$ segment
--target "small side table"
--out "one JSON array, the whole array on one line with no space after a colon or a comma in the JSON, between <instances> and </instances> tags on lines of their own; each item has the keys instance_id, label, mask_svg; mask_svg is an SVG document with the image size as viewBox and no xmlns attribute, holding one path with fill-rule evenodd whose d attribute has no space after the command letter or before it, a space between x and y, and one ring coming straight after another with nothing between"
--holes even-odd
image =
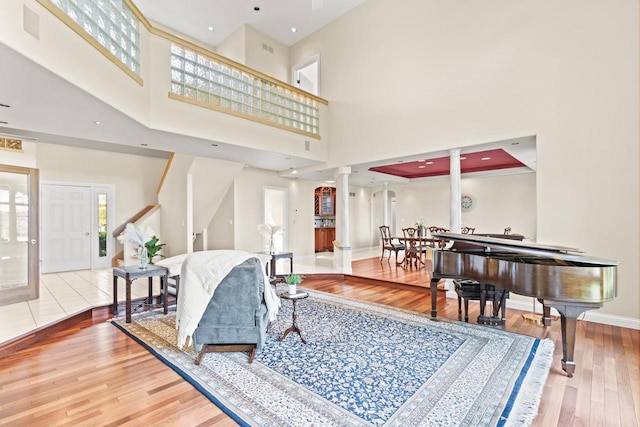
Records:
<instances>
[{"instance_id":1,"label":"small side table","mask_svg":"<svg viewBox=\"0 0 640 427\"><path fill-rule=\"evenodd\" d=\"M307 342L302 335L299 327L297 322L296 301L308 298L308 293L304 292L291 295L287 292L283 292L285 293L280 294L280 298L286 300L291 300L293 305L292 326L287 329L284 333L283 336L278 339L278 341L282 341L286 338L288 334L292 332L297 333L300 337L301 341L305 344L307 344Z\"/></svg>"},{"instance_id":2,"label":"small side table","mask_svg":"<svg viewBox=\"0 0 640 427\"><path fill-rule=\"evenodd\" d=\"M294 273L293 272L293 252L257 252L257 253L270 256L271 258L270 262L268 267L269 267L268 275L271 279L277 276L276 271L276 261L279 259L290 259L290 274Z\"/></svg>"},{"instance_id":3,"label":"small side table","mask_svg":"<svg viewBox=\"0 0 640 427\"><path fill-rule=\"evenodd\" d=\"M125 266L113 268L113 313L115 317L118 312L117 285L117 281L119 277L125 279L126 283L126 304L125 323L131 323L131 285L134 280L147 277L148 279L149 305L153 302L152 287L152 281L153 277L160 277L160 281L164 311L164 315L168 314L168 286L167 279L168 269L163 267L150 264L145 269L141 269L137 266Z\"/></svg>"}]
</instances>

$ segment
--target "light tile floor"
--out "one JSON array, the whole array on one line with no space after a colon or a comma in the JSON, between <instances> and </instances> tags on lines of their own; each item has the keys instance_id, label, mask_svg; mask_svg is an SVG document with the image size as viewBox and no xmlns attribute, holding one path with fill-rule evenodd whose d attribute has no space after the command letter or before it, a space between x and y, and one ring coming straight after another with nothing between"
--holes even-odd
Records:
<instances>
[{"instance_id":1,"label":"light tile floor","mask_svg":"<svg viewBox=\"0 0 640 427\"><path fill-rule=\"evenodd\" d=\"M89 308L110 305L113 300L113 281L112 269L71 271L56 273L42 274L39 299L4 306L0 306L0 343L4 342ZM333 253L319 253L314 256L294 258L294 272L302 274L341 272L333 267ZM375 247L369 249L353 250L352 260L364 259L379 256L380 249ZM147 295L147 279L139 279L132 287L132 298L141 298ZM125 288L125 280L118 279L118 300L124 302ZM283 264L276 267L277 272L289 271L288 260L282 260ZM159 283L156 279L154 292L159 293ZM123 310L119 312L124 315Z\"/></svg>"}]
</instances>

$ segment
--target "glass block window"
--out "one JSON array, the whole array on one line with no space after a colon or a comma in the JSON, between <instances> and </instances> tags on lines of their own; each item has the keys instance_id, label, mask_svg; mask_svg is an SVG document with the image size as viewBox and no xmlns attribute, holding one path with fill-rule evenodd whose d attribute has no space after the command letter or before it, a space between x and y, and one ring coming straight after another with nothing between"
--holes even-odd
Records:
<instances>
[{"instance_id":1,"label":"glass block window","mask_svg":"<svg viewBox=\"0 0 640 427\"><path fill-rule=\"evenodd\" d=\"M187 100L211 105L219 109L227 110L233 114L243 116L309 135L319 137L319 110L318 101L299 92L223 62L194 50L178 44L172 44L171 53L171 93Z\"/></svg>"},{"instance_id":2,"label":"glass block window","mask_svg":"<svg viewBox=\"0 0 640 427\"><path fill-rule=\"evenodd\" d=\"M8 150L21 152L23 147L22 146L22 141L23 140L0 137L0 149L4 149Z\"/></svg>"},{"instance_id":3,"label":"glass block window","mask_svg":"<svg viewBox=\"0 0 640 427\"><path fill-rule=\"evenodd\" d=\"M140 56L139 52L140 34L140 21L124 0L49 0L59 8L101 45L133 72L140 75Z\"/></svg>"}]
</instances>

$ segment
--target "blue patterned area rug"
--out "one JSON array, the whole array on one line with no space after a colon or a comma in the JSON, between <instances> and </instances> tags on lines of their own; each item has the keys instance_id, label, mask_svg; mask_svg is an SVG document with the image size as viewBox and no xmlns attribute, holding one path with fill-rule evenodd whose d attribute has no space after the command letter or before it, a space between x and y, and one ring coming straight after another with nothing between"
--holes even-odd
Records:
<instances>
[{"instance_id":1,"label":"blue patterned area rug","mask_svg":"<svg viewBox=\"0 0 640 427\"><path fill-rule=\"evenodd\" d=\"M303 344L297 334L291 334L282 342L276 341L291 324L291 301L284 301L278 320L270 326L266 344L250 365L246 353L208 353L199 367L194 364L195 354L192 347L183 351L176 348L175 314L141 313L128 325L122 320L114 320L114 324L139 342L185 378L241 425L269 426L462 426L529 425L535 417L553 354L553 342L488 327L443 320L435 322L423 314L367 303L354 302L329 294L309 290L310 297L297 303L298 320L308 345Z\"/></svg>"}]
</instances>

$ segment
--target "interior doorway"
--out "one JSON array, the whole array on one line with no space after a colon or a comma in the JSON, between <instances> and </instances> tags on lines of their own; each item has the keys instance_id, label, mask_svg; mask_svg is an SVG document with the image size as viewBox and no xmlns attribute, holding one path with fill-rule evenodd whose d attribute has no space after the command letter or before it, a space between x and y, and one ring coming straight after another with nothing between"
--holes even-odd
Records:
<instances>
[{"instance_id":1,"label":"interior doorway","mask_svg":"<svg viewBox=\"0 0 640 427\"><path fill-rule=\"evenodd\" d=\"M263 189L264 210L263 219L263 223L273 227L276 231L273 236L273 250L277 252L287 251L288 247L287 225L288 221L287 209L288 199L288 189L283 187L269 187L265 186ZM265 235L263 238L263 247L265 252L270 250L270 237ZM279 268L278 271L284 271Z\"/></svg>"},{"instance_id":2,"label":"interior doorway","mask_svg":"<svg viewBox=\"0 0 640 427\"><path fill-rule=\"evenodd\" d=\"M319 95L320 67L320 55L318 54L292 67L292 84L297 87L305 91L315 95Z\"/></svg>"}]
</instances>

